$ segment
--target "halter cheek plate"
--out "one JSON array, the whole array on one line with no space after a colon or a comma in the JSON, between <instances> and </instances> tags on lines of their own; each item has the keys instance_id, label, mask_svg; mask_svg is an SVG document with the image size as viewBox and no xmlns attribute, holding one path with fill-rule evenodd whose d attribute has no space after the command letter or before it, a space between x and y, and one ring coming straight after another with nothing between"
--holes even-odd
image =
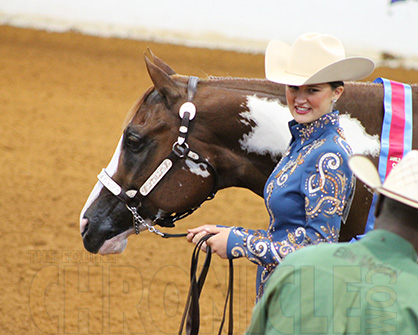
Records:
<instances>
[{"instance_id":1,"label":"halter cheek plate","mask_svg":"<svg viewBox=\"0 0 418 335\"><path fill-rule=\"evenodd\" d=\"M202 163L209 167L215 180L211 193L202 202L213 198L217 189L217 175L216 171L209 161L196 152L192 151L187 143L187 138L189 131L189 122L194 119L196 112L196 108L192 101L196 92L198 78L191 76L188 82L188 101L183 104L179 110L179 115L181 119L181 123L177 140L173 145L171 153L165 158L138 190L125 190L109 175L104 168L97 177L103 186L124 203L133 216L134 222L135 233L139 234L141 226L146 228L150 231L164 237L172 237L177 235L163 233L157 230L154 226L155 224L168 227L174 227L174 222L187 216L194 212L200 205L181 213L172 213L168 218L160 218L155 216L152 220L149 215L145 216L151 219L152 224L148 224L144 218L145 214L139 214L138 210L142 207L142 202L161 181L166 175L177 161L181 159L189 159L197 163ZM179 235L184 237L184 234Z\"/></svg>"}]
</instances>

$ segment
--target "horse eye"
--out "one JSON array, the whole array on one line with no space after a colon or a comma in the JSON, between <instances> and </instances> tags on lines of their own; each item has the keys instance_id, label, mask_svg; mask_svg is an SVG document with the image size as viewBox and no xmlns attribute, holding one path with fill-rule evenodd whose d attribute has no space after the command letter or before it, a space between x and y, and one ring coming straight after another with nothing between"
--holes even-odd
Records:
<instances>
[{"instance_id":1,"label":"horse eye","mask_svg":"<svg viewBox=\"0 0 418 335\"><path fill-rule=\"evenodd\" d=\"M139 137L132 134L128 134L130 135L127 135L125 140L125 144L130 150L138 152L141 148L142 141Z\"/></svg>"}]
</instances>

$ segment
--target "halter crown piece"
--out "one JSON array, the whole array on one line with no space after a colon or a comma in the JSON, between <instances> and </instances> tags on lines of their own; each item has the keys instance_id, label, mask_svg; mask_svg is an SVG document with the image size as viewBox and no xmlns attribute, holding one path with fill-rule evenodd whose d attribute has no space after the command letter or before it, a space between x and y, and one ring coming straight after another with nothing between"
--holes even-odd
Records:
<instances>
[{"instance_id":1,"label":"halter crown piece","mask_svg":"<svg viewBox=\"0 0 418 335\"><path fill-rule=\"evenodd\" d=\"M132 213L133 217L135 233L139 235L141 226L146 227L149 231L157 234L165 238L186 236L188 234L169 234L163 233L154 227L155 224L167 227L174 227L174 222L187 216L193 213L200 205L185 212L179 213L173 213L167 218L159 218L154 216L152 220L152 224L147 223L145 219L139 214L138 209L141 205L143 201L160 182L170 170L176 161L180 159L190 159L197 163L204 163L212 170L215 181L211 192L208 196L202 203L207 200L213 199L216 192L217 182L217 174L215 169L206 158L195 152L191 151L187 142L187 138L189 131L189 123L196 117L196 107L193 102L198 82L198 77L189 76L187 93L188 101L182 104L179 110L179 115L181 119L177 141L173 144L171 153L163 160L141 187L137 190L130 190L124 191L122 187L103 169L98 177L101 184L126 205L127 209Z\"/></svg>"}]
</instances>

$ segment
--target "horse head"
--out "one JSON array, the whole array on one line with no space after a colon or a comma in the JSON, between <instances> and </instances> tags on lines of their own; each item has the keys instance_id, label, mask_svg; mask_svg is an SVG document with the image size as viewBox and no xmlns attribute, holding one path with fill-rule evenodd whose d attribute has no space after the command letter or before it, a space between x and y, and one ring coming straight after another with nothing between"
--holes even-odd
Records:
<instances>
[{"instance_id":1,"label":"horse head","mask_svg":"<svg viewBox=\"0 0 418 335\"><path fill-rule=\"evenodd\" d=\"M194 94L189 91L196 89L188 85L187 78L175 75L173 70L154 56L154 64L146 56L146 65L154 87L148 90L133 108L130 120L123 132L115 153L108 166L99 176L99 180L89 197L80 217L80 227L85 247L89 252L112 253L122 252L126 245L128 236L134 233L131 209L135 208L145 223L171 226L177 214L181 215L198 206L216 191L216 171L211 164L209 159L200 154L206 151L207 143L201 141L201 137L205 138L205 127L195 122L187 109L195 107L190 100ZM184 102L188 102L181 113L187 113L187 120L178 114ZM189 132L199 132L200 136L187 136ZM137 228L137 233L146 227L141 226Z\"/></svg>"}]
</instances>

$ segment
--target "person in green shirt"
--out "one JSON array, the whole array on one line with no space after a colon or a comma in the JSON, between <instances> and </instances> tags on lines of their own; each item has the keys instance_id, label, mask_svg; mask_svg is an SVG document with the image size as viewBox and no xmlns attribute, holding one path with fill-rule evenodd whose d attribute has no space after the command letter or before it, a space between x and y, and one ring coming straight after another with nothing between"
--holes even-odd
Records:
<instances>
[{"instance_id":1,"label":"person in green shirt","mask_svg":"<svg viewBox=\"0 0 418 335\"><path fill-rule=\"evenodd\" d=\"M268 281L262 298L255 306L246 335L275 334L418 334L418 151L412 149L391 172L382 185L377 171L372 162L365 157L356 155L350 158L349 164L355 175L378 194L375 229L369 232L360 240L353 243L323 244L304 248L289 255L276 269Z\"/></svg>"}]
</instances>

